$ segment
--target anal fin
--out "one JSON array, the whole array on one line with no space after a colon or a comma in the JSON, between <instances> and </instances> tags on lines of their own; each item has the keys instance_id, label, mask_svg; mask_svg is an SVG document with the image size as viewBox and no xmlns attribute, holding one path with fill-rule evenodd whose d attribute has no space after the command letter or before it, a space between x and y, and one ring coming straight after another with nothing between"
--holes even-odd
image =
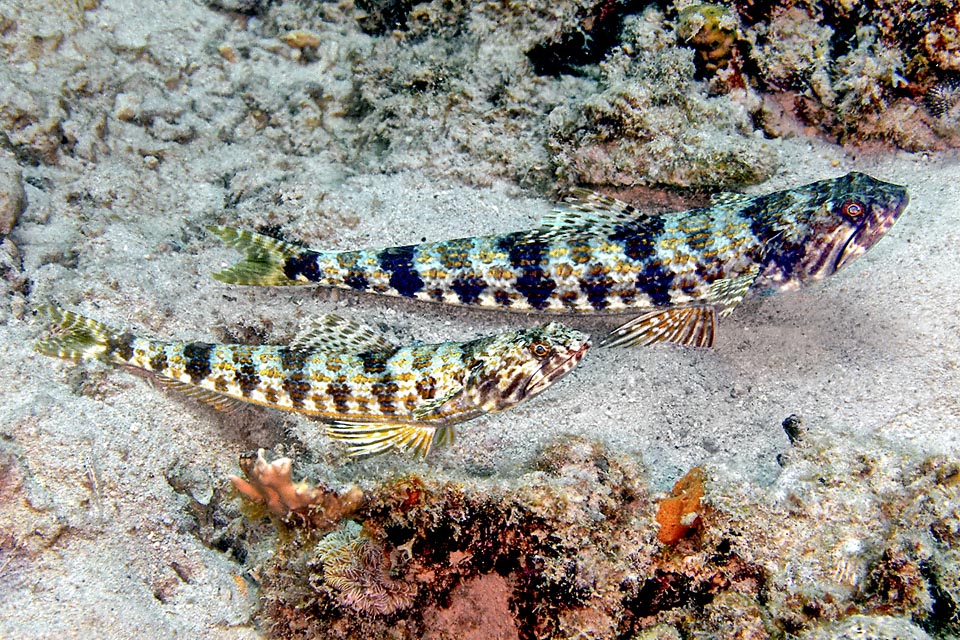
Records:
<instances>
[{"instance_id":1,"label":"anal fin","mask_svg":"<svg viewBox=\"0 0 960 640\"><path fill-rule=\"evenodd\" d=\"M601 342L601 346L610 347L645 345L667 342L687 346L712 347L714 340L717 312L713 305L696 305L698 306L676 307L652 311L633 319L610 332Z\"/></svg>"},{"instance_id":2,"label":"anal fin","mask_svg":"<svg viewBox=\"0 0 960 640\"><path fill-rule=\"evenodd\" d=\"M202 387L158 376L151 377L161 387L175 391L183 395L213 407L218 410L228 413L233 413L249 406L250 404L236 398L229 397Z\"/></svg>"},{"instance_id":3,"label":"anal fin","mask_svg":"<svg viewBox=\"0 0 960 640\"><path fill-rule=\"evenodd\" d=\"M437 427L424 424L398 424L358 423L338 421L328 425L326 430L327 436L345 443L351 456L362 456L373 455L393 449L404 451L411 451L423 458L427 455L435 442L442 445L453 441L452 427Z\"/></svg>"}]
</instances>

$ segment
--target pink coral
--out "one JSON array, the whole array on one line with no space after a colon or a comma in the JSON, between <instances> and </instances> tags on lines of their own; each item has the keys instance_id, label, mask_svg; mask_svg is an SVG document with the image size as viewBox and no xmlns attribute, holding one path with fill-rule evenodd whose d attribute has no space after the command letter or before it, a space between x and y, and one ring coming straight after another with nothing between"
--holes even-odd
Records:
<instances>
[{"instance_id":1,"label":"pink coral","mask_svg":"<svg viewBox=\"0 0 960 640\"><path fill-rule=\"evenodd\" d=\"M248 454L242 456L239 463L247 479L231 475L229 479L241 494L254 501L264 504L270 512L288 521L296 515L307 524L323 529L332 528L344 517L356 511L362 503L363 495L359 487L352 487L342 494L318 485L311 485L305 481L296 482L292 481L292 460L285 457L268 462L264 456L264 450L260 449L255 456Z\"/></svg>"}]
</instances>

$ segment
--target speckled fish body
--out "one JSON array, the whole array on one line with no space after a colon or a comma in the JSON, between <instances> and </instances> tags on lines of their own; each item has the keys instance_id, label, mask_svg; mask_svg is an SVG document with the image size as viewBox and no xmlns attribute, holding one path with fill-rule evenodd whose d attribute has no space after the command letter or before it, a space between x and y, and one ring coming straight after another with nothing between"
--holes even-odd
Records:
<instances>
[{"instance_id":1,"label":"speckled fish body","mask_svg":"<svg viewBox=\"0 0 960 640\"><path fill-rule=\"evenodd\" d=\"M214 277L235 284L274 285L315 284L444 303L522 311L605 314L636 312L642 314L611 333L605 344L646 344L663 341L704 346L712 345L716 315L728 314L749 291L761 288L790 289L828 276L861 255L889 230L908 204L906 189L858 173L761 196L723 195L706 208L649 216L618 200L590 192L578 192L533 230L373 250L326 252L307 249L258 234L222 227L211 227L212 232L247 254L245 259Z\"/></svg>"},{"instance_id":2,"label":"speckled fish body","mask_svg":"<svg viewBox=\"0 0 960 640\"><path fill-rule=\"evenodd\" d=\"M538 327L486 337L471 341L396 347L366 327L332 315L321 317L311 331L292 346L259 346L155 341L139 337L55 307L45 307L39 310L50 319L51 335L37 343L37 350L48 355L76 360L95 359L149 373L176 389L224 409L240 401L316 416L327 423L330 436L347 442L354 454L370 454L393 448L413 450L425 455L434 443L452 439L451 426L482 414L502 411L542 392L577 365L589 347L589 337L555 322Z\"/></svg>"}]
</instances>

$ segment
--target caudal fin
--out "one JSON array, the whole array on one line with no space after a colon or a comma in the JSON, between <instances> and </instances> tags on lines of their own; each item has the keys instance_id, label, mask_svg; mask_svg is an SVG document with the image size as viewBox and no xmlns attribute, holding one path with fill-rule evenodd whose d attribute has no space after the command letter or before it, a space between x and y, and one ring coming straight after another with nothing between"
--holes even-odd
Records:
<instances>
[{"instance_id":1,"label":"caudal fin","mask_svg":"<svg viewBox=\"0 0 960 640\"><path fill-rule=\"evenodd\" d=\"M212 275L215 279L231 284L269 286L301 285L310 283L290 279L286 276L285 269L288 259L302 255L309 250L262 234L223 226L208 226L207 230L234 248L245 254L245 258L224 270Z\"/></svg>"},{"instance_id":2,"label":"caudal fin","mask_svg":"<svg viewBox=\"0 0 960 640\"><path fill-rule=\"evenodd\" d=\"M107 361L111 360L111 355L117 346L128 340L128 336L121 331L94 320L79 315L52 305L44 305L35 310L36 315L47 316L48 322L49 336L36 342L35 349L42 354L66 359L81 360L97 359Z\"/></svg>"}]
</instances>

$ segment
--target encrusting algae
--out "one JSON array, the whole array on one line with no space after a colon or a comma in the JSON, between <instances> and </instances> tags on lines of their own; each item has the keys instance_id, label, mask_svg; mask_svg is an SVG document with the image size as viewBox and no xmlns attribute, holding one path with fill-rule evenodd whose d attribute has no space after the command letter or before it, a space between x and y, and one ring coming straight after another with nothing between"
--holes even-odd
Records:
<instances>
[{"instance_id":1,"label":"encrusting algae","mask_svg":"<svg viewBox=\"0 0 960 640\"><path fill-rule=\"evenodd\" d=\"M458 637L478 628L497 629L503 638L628 638L662 637L827 638L831 629L898 630L907 638L956 633L960 597L957 549L956 464L936 457L917 465L900 459L880 465L876 457L891 454L877 439L839 441L806 430L782 456L783 472L772 487L763 489L717 476L704 486L707 470L693 469L670 496L650 492L641 480L645 472L631 461L581 438L568 438L546 449L529 465L536 470L511 481L445 481L418 474L388 480L366 492L366 502L332 533L302 520L289 520L274 552L250 553L265 560L258 568L266 627L275 638ZM671 523L697 512L696 535L664 542L653 521L656 513L672 512ZM498 592L484 608L471 600L481 587ZM687 503L679 508L663 507L679 496Z\"/></svg>"}]
</instances>

